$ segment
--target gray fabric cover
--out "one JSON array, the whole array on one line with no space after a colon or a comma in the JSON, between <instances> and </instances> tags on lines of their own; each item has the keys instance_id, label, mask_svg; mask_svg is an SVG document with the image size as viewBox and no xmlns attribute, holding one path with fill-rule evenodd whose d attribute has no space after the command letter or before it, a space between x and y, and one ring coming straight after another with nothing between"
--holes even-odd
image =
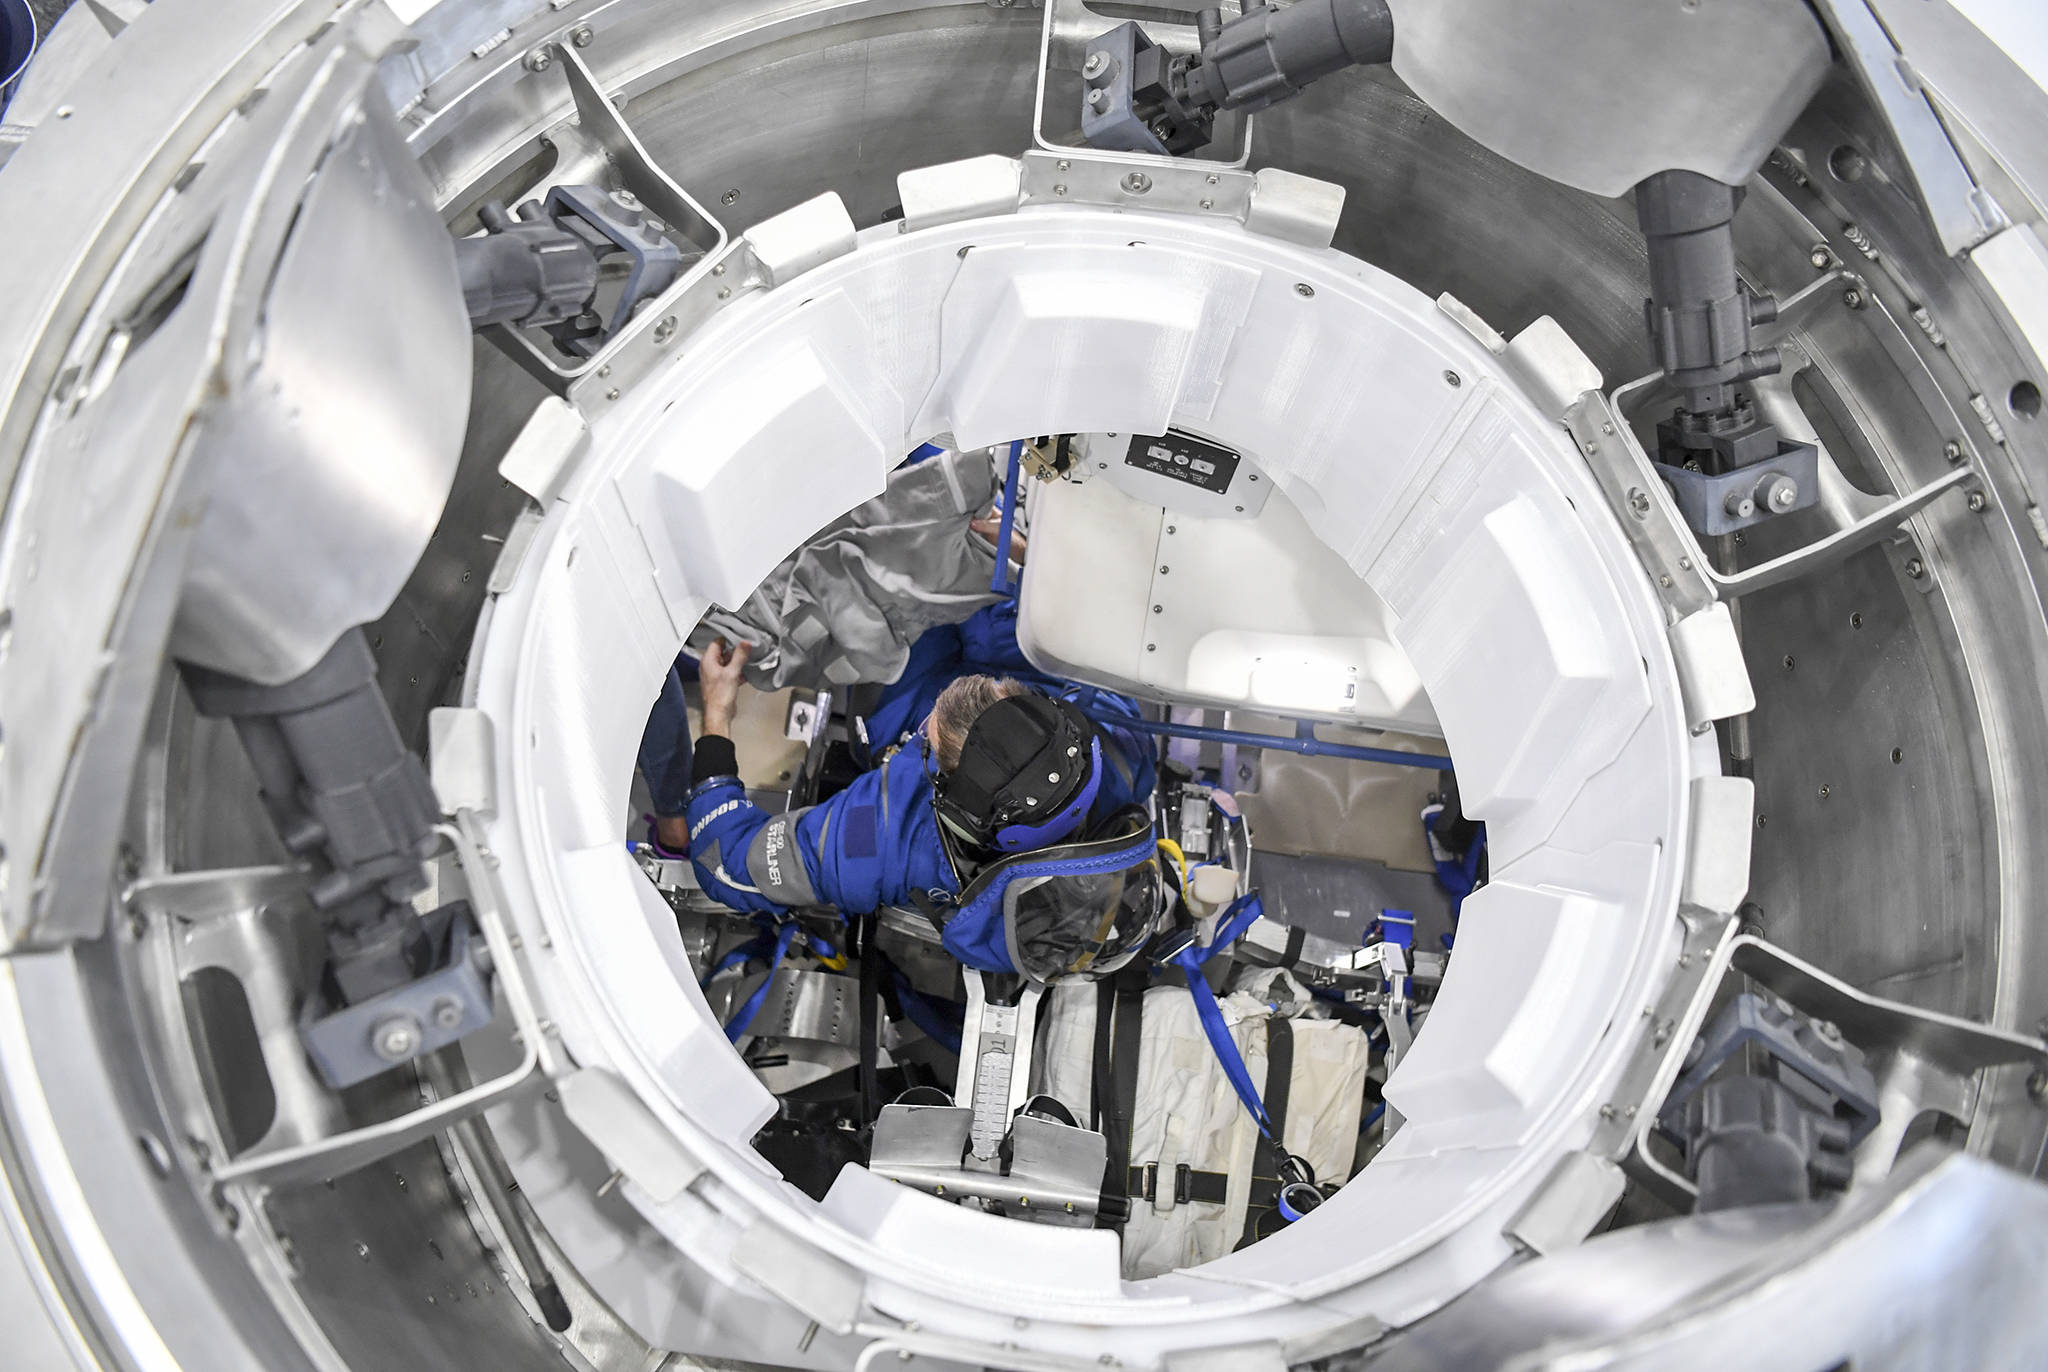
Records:
<instances>
[{"instance_id":1,"label":"gray fabric cover","mask_svg":"<svg viewBox=\"0 0 2048 1372\"><path fill-rule=\"evenodd\" d=\"M713 607L690 636L690 648L699 653L717 637L756 645L745 674L749 683L766 691L792 686L827 688L858 682L894 682L906 663L909 647L928 627L961 621L999 598L989 590L996 557L990 543L967 528L970 520L991 509L1000 487L987 451L947 452L893 472L884 493L831 524L771 572L737 609Z\"/></svg>"}]
</instances>

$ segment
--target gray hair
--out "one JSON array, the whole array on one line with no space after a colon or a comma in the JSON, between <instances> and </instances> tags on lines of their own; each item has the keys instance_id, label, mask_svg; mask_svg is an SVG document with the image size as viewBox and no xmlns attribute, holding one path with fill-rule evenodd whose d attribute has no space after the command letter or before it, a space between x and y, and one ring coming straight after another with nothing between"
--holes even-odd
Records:
<instances>
[{"instance_id":1,"label":"gray hair","mask_svg":"<svg viewBox=\"0 0 2048 1372\"><path fill-rule=\"evenodd\" d=\"M999 700L1024 693L1029 688L1014 679L998 679L984 675L969 675L954 680L941 691L934 704L927 728L939 769L950 772L958 765L969 731L982 712Z\"/></svg>"}]
</instances>

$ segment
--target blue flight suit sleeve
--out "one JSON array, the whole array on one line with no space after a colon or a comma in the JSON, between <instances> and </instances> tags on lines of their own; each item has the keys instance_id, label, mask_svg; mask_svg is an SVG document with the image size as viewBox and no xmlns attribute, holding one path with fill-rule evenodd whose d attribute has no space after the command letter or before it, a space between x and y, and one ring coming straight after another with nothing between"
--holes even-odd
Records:
<instances>
[{"instance_id":1,"label":"blue flight suit sleeve","mask_svg":"<svg viewBox=\"0 0 2048 1372\"><path fill-rule=\"evenodd\" d=\"M713 777L693 790L690 803L691 857L702 890L725 905L747 913L777 913L800 906L828 906L850 915L907 902L911 889L953 891L958 884L943 853L931 808L929 783L919 765L920 749L898 751L820 805L774 816L748 801L738 777Z\"/></svg>"}]
</instances>

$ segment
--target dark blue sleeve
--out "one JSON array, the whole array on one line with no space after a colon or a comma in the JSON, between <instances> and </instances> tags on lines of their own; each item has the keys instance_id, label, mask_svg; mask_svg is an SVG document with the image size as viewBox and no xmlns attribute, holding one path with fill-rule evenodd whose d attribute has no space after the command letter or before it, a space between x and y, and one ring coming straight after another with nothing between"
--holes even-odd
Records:
<instances>
[{"instance_id":1,"label":"dark blue sleeve","mask_svg":"<svg viewBox=\"0 0 2048 1372\"><path fill-rule=\"evenodd\" d=\"M753 878L746 861L749 848L773 817L747 799L743 783L735 776L720 776L706 781L691 789L686 810L690 832L690 859L702 889L722 904L749 913L775 913L787 908L785 903L772 899Z\"/></svg>"}]
</instances>

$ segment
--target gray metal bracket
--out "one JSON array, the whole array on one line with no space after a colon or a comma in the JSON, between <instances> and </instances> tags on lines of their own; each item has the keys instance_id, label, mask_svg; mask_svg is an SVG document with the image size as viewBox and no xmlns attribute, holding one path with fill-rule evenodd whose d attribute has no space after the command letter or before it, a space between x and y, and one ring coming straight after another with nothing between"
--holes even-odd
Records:
<instances>
[{"instance_id":1,"label":"gray metal bracket","mask_svg":"<svg viewBox=\"0 0 2048 1372\"><path fill-rule=\"evenodd\" d=\"M296 1144L252 1149L212 1169L216 1181L281 1183L338 1176L450 1128L453 1124L526 1091L567 1069L567 1058L553 1039L553 1026L540 1019L499 898L474 814L466 811L454 823L437 826L436 833L450 844L469 886L472 907L490 953L500 989L514 1020L523 1056L508 1072L389 1120Z\"/></svg>"},{"instance_id":2,"label":"gray metal bracket","mask_svg":"<svg viewBox=\"0 0 2048 1372\"><path fill-rule=\"evenodd\" d=\"M1719 572L1683 518L1670 490L1624 417L1627 402L1663 379L1659 373L1626 383L1608 396L1588 391L1567 411L1565 422L1661 598L1681 618L1720 600L1730 600L1801 577L1887 539L1896 528L1951 490L1964 489L1979 480L1973 466L1965 463L1912 491L1890 499L1865 495L1851 487L1829 460L1820 464L1820 483L1852 513L1850 522L1802 547L1736 573Z\"/></svg>"},{"instance_id":3,"label":"gray metal bracket","mask_svg":"<svg viewBox=\"0 0 2048 1372\"><path fill-rule=\"evenodd\" d=\"M679 328L673 317L678 302L713 274L724 276L730 240L725 228L653 161L574 46L557 42L544 46L568 82L577 113L544 136L570 152L580 145L663 223L666 229L701 252L703 257L685 270L680 280L641 307L633 319L617 330L593 356L577 365L566 366L518 330L496 324L483 333L536 380L588 410L583 400L596 382L596 394L616 393L624 382L613 378L619 355L638 355L637 341L656 330L664 346ZM558 162L572 179L582 159L565 154Z\"/></svg>"}]
</instances>

